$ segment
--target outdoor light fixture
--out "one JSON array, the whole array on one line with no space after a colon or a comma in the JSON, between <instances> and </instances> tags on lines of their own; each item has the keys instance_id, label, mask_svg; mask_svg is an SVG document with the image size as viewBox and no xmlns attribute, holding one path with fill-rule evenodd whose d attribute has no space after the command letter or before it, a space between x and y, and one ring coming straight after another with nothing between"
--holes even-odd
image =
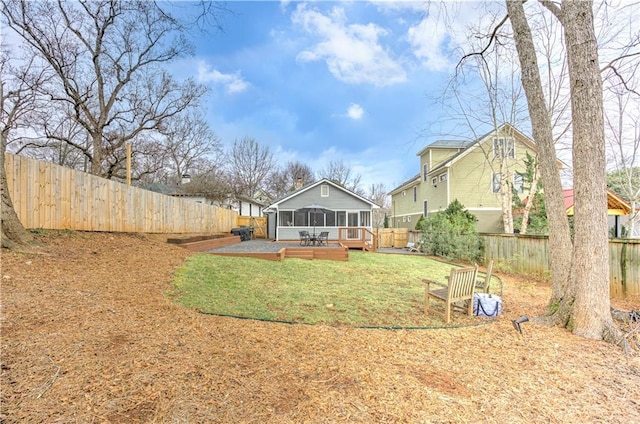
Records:
<instances>
[{"instance_id":1,"label":"outdoor light fixture","mask_svg":"<svg viewBox=\"0 0 640 424\"><path fill-rule=\"evenodd\" d=\"M514 327L521 335L523 334L522 331L521 324L530 320L528 318L527 316L523 316L516 320L511 320Z\"/></svg>"}]
</instances>

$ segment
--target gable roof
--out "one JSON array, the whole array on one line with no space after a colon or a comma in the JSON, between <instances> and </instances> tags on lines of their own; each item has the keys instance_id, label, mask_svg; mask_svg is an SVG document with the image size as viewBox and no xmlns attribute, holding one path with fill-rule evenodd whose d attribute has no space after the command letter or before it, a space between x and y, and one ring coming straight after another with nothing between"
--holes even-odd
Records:
<instances>
[{"instance_id":1,"label":"gable roof","mask_svg":"<svg viewBox=\"0 0 640 424\"><path fill-rule=\"evenodd\" d=\"M496 129L490 131L475 140L468 143L467 147L448 158L429 171L429 175L436 173L446 167L449 167L459 160L464 157L484 143L487 138L506 129L510 129L514 135L520 136L521 141L533 150L536 150L535 142L514 127L508 123L504 123ZM430 145L422 150L426 151Z\"/></svg>"},{"instance_id":2,"label":"gable roof","mask_svg":"<svg viewBox=\"0 0 640 424\"><path fill-rule=\"evenodd\" d=\"M189 192L184 189L182 185L173 185L165 184L157 182L155 182L145 185L140 187L141 188L158 193L170 196L177 197L203 197L203 194Z\"/></svg>"},{"instance_id":3,"label":"gable roof","mask_svg":"<svg viewBox=\"0 0 640 424\"><path fill-rule=\"evenodd\" d=\"M264 206L267 204L266 203L258 199L247 196L239 195L241 196L237 196L236 200L240 201L254 204L260 206Z\"/></svg>"},{"instance_id":4,"label":"gable roof","mask_svg":"<svg viewBox=\"0 0 640 424\"><path fill-rule=\"evenodd\" d=\"M419 172L418 174L403 182L400 185L388 192L389 195L392 195L400 191L400 190L408 188L416 184L419 184L421 175Z\"/></svg>"},{"instance_id":5,"label":"gable roof","mask_svg":"<svg viewBox=\"0 0 640 424\"><path fill-rule=\"evenodd\" d=\"M322 179L302 187L289 193L270 204L267 209L271 209L288 200L317 186L321 184L328 184L360 200L369 204L374 208L380 208L380 206L369 200L361 196L356 193L345 188L333 182L326 178Z\"/></svg>"},{"instance_id":6,"label":"gable roof","mask_svg":"<svg viewBox=\"0 0 640 424\"><path fill-rule=\"evenodd\" d=\"M612 191L607 188L607 203L608 215L626 215L630 213L631 209L631 205ZM574 189L565 189L563 192L564 203L567 214L571 216L574 215Z\"/></svg>"},{"instance_id":7,"label":"gable roof","mask_svg":"<svg viewBox=\"0 0 640 424\"><path fill-rule=\"evenodd\" d=\"M417 156L421 156L424 152L430 149L436 148L449 149L464 149L470 146L475 141L463 140L437 140L427 145L416 154Z\"/></svg>"}]
</instances>

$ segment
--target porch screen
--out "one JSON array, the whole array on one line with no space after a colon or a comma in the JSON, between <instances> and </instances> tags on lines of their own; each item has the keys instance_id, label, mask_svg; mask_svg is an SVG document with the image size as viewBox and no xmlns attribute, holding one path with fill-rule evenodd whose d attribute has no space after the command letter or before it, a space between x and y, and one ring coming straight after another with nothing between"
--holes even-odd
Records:
<instances>
[{"instance_id":1,"label":"porch screen","mask_svg":"<svg viewBox=\"0 0 640 424\"><path fill-rule=\"evenodd\" d=\"M360 226L371 226L371 215L369 211L361 211L360 214Z\"/></svg>"},{"instance_id":2,"label":"porch screen","mask_svg":"<svg viewBox=\"0 0 640 424\"><path fill-rule=\"evenodd\" d=\"M297 226L307 226L309 225L308 214L305 212L294 211L294 225Z\"/></svg>"},{"instance_id":3,"label":"porch screen","mask_svg":"<svg viewBox=\"0 0 640 424\"><path fill-rule=\"evenodd\" d=\"M293 224L293 212L291 211L280 211L279 214L279 226L292 226Z\"/></svg>"},{"instance_id":4,"label":"porch screen","mask_svg":"<svg viewBox=\"0 0 640 424\"><path fill-rule=\"evenodd\" d=\"M326 214L326 225L327 227L331 227L336 226L336 212L330 212Z\"/></svg>"},{"instance_id":5,"label":"porch screen","mask_svg":"<svg viewBox=\"0 0 640 424\"><path fill-rule=\"evenodd\" d=\"M313 225L321 227L325 226L324 222L325 218L325 214L321 213L309 213L309 225Z\"/></svg>"}]
</instances>

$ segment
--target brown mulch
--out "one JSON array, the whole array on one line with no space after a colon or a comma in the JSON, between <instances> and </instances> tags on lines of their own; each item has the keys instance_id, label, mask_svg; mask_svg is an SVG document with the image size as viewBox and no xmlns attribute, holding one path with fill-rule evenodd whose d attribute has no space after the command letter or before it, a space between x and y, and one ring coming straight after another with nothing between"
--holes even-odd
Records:
<instances>
[{"instance_id":1,"label":"brown mulch","mask_svg":"<svg viewBox=\"0 0 640 424\"><path fill-rule=\"evenodd\" d=\"M505 313L490 325L466 328L398 331L281 324L203 315L172 302L171 276L191 252L165 242L168 236L70 232L53 232L40 236L42 245L35 254L2 251L2 282L1 423L128 422L316 423L335 422L483 422L494 423L640 422L640 358L637 351L627 355L618 347L577 337L562 329L524 323L522 336L515 331L510 320L523 315L535 316L542 313L550 292L549 285L522 277L500 275L504 282ZM640 308L640 301L613 302L616 307L627 310Z\"/></svg>"}]
</instances>

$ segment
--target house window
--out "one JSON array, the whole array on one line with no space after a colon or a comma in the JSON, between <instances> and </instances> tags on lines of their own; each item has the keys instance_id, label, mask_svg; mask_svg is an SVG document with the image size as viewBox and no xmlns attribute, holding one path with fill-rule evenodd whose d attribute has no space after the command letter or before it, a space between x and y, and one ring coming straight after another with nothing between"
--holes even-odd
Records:
<instances>
[{"instance_id":1,"label":"house window","mask_svg":"<svg viewBox=\"0 0 640 424\"><path fill-rule=\"evenodd\" d=\"M408 216L407 219L408 222L411 222L411 216Z\"/></svg>"},{"instance_id":2,"label":"house window","mask_svg":"<svg viewBox=\"0 0 640 424\"><path fill-rule=\"evenodd\" d=\"M522 175L516 174L515 173L514 178L513 186L517 193L523 193L524 189L523 184L523 179Z\"/></svg>"},{"instance_id":3,"label":"house window","mask_svg":"<svg viewBox=\"0 0 640 424\"><path fill-rule=\"evenodd\" d=\"M426 199L423 203L423 215L426 219L428 216L428 202Z\"/></svg>"},{"instance_id":4,"label":"house window","mask_svg":"<svg viewBox=\"0 0 640 424\"><path fill-rule=\"evenodd\" d=\"M321 197L328 197L329 195L329 185L327 184L322 184L321 187Z\"/></svg>"},{"instance_id":5,"label":"house window","mask_svg":"<svg viewBox=\"0 0 640 424\"><path fill-rule=\"evenodd\" d=\"M417 187L414 187L413 190L413 201L416 202L417 200Z\"/></svg>"},{"instance_id":6,"label":"house window","mask_svg":"<svg viewBox=\"0 0 640 424\"><path fill-rule=\"evenodd\" d=\"M514 139L512 138L498 137L493 138L493 142L494 158L500 158L504 157L511 158L515 158L515 154Z\"/></svg>"},{"instance_id":7,"label":"house window","mask_svg":"<svg viewBox=\"0 0 640 424\"><path fill-rule=\"evenodd\" d=\"M446 173L439 175L439 178L441 182L445 182L447 179L447 175Z\"/></svg>"},{"instance_id":8,"label":"house window","mask_svg":"<svg viewBox=\"0 0 640 424\"><path fill-rule=\"evenodd\" d=\"M406 190L403 190L402 192L402 196L406 196Z\"/></svg>"},{"instance_id":9,"label":"house window","mask_svg":"<svg viewBox=\"0 0 640 424\"><path fill-rule=\"evenodd\" d=\"M438 186L437 185L437 178L432 178L431 182L434 187Z\"/></svg>"},{"instance_id":10,"label":"house window","mask_svg":"<svg viewBox=\"0 0 640 424\"><path fill-rule=\"evenodd\" d=\"M495 193L500 193L501 181L502 178L501 173L493 173L492 178L492 192Z\"/></svg>"},{"instance_id":11,"label":"house window","mask_svg":"<svg viewBox=\"0 0 640 424\"><path fill-rule=\"evenodd\" d=\"M346 226L347 222L347 220L346 211L339 211L336 213L337 217L337 225L342 227Z\"/></svg>"},{"instance_id":12,"label":"house window","mask_svg":"<svg viewBox=\"0 0 640 424\"><path fill-rule=\"evenodd\" d=\"M402 218L403 222L406 222L406 216L405 216Z\"/></svg>"},{"instance_id":13,"label":"house window","mask_svg":"<svg viewBox=\"0 0 640 424\"><path fill-rule=\"evenodd\" d=\"M425 183L428 179L428 164L423 164L423 181L425 181Z\"/></svg>"}]
</instances>

